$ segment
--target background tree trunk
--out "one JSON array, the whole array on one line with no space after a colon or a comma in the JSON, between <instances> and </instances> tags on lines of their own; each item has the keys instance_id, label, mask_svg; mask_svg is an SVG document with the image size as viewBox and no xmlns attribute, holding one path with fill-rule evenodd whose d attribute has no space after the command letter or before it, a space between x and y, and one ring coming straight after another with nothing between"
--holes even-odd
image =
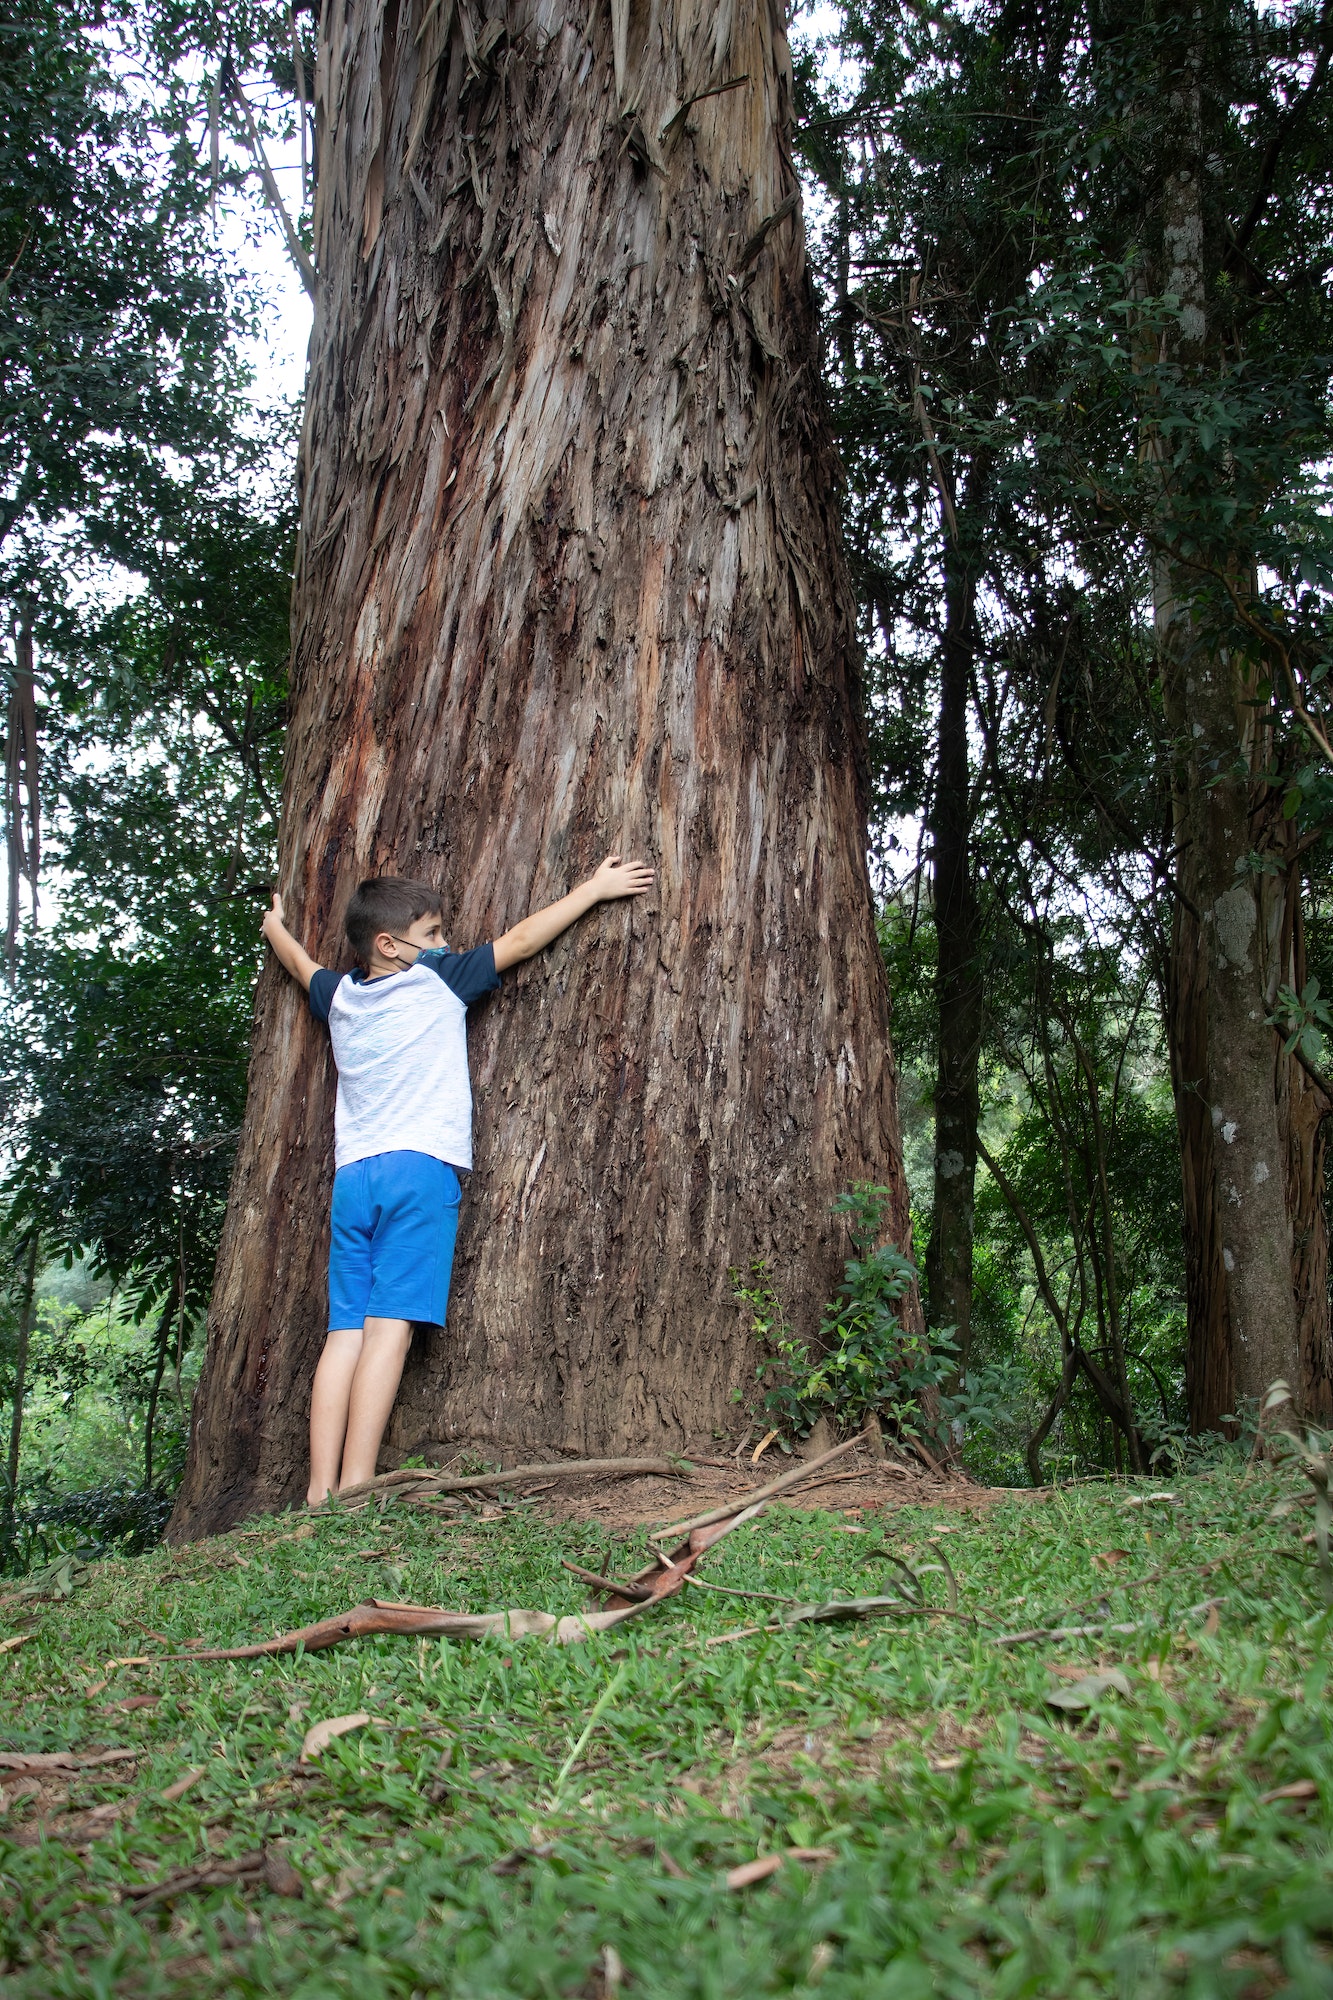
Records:
<instances>
[{"instance_id":1,"label":"background tree trunk","mask_svg":"<svg viewBox=\"0 0 1333 2000\"><path fill-rule=\"evenodd\" d=\"M938 1034L932 1227L926 1256L928 1314L933 1327L953 1327L965 1368L970 1343L982 997L979 968L978 907L970 855L971 811L968 728L975 649L975 554L970 545L971 514L964 502L956 514L962 539L952 537L945 554L946 616L942 649L935 788L931 811L932 882L937 941ZM974 469L971 484L986 479Z\"/></svg>"},{"instance_id":2,"label":"background tree trunk","mask_svg":"<svg viewBox=\"0 0 1333 2000\"><path fill-rule=\"evenodd\" d=\"M862 1176L890 1183L896 1240L908 1233L884 982L865 862L863 761L852 602L836 527L837 471L824 416L790 125L791 66L777 0L679 0L661 7L356 0L321 14L316 240L320 280L302 455L303 499L280 879L296 929L324 962L346 964L341 915L360 876L391 869L438 879L454 944L490 938L617 850L656 860L659 894L597 914L508 981L473 1026L478 1168L467 1190L448 1331L416 1340L385 1455L485 1445L583 1450L687 1438L722 1422L753 1361L728 1270L766 1256L798 1327L808 1329L839 1268L829 1199ZM309 1380L323 1335L333 1067L294 987L270 966L260 982L250 1096L219 1263L189 1464L171 1533L182 1538L294 1497L304 1479Z\"/></svg>"},{"instance_id":3,"label":"background tree trunk","mask_svg":"<svg viewBox=\"0 0 1333 2000\"><path fill-rule=\"evenodd\" d=\"M1182 1173L1182 1229L1184 1245L1187 1325L1185 1380L1189 1425L1194 1434L1225 1428L1222 1419L1235 1413L1235 1395L1228 1298L1213 1155L1213 1129L1207 1086L1207 954L1193 911L1178 902L1174 913L1167 983L1166 1027Z\"/></svg>"},{"instance_id":4,"label":"background tree trunk","mask_svg":"<svg viewBox=\"0 0 1333 2000\"><path fill-rule=\"evenodd\" d=\"M3 1508L3 1529L0 1540L7 1543L13 1536L18 1488L27 1372L31 1335L35 1314L35 1296L39 1239L35 1232L29 1239L19 1291L19 1305Z\"/></svg>"},{"instance_id":5,"label":"background tree trunk","mask_svg":"<svg viewBox=\"0 0 1333 2000\"><path fill-rule=\"evenodd\" d=\"M1278 1048L1268 1017L1260 907L1247 863L1252 844L1250 809L1253 698L1230 659L1200 643L1179 581L1174 577L1158 597L1159 632L1174 692L1168 694L1168 714L1182 713L1188 733L1178 735L1185 835L1181 864L1183 895L1203 921L1198 949L1206 970L1205 1106L1211 1126L1212 1212L1220 1237L1233 1394L1256 1401L1278 1377L1300 1389L1293 1285L1293 1237L1288 1208L1288 1147L1279 1128L1274 1066ZM1205 1192L1199 1213L1208 1227Z\"/></svg>"},{"instance_id":6,"label":"background tree trunk","mask_svg":"<svg viewBox=\"0 0 1333 2000\"><path fill-rule=\"evenodd\" d=\"M1312 1421L1326 1423L1333 1414L1333 1348L1328 1281L1328 1222L1325 1198L1327 1123L1333 1104L1322 1083L1306 1069L1295 1049L1288 1055L1281 1037L1274 1033L1272 1045L1274 1091L1280 1140L1284 1148L1286 1201L1291 1238L1292 1285L1299 1361L1292 1385L1301 1411ZM1269 796L1269 844L1286 862L1282 875L1266 874L1259 878L1260 933L1263 941L1267 1011L1273 1013L1283 984L1301 994L1309 977L1302 906L1303 879L1295 822L1281 818L1279 800Z\"/></svg>"},{"instance_id":7,"label":"background tree trunk","mask_svg":"<svg viewBox=\"0 0 1333 2000\"><path fill-rule=\"evenodd\" d=\"M1154 574L1154 610L1166 716L1174 739L1176 820L1181 898L1198 933L1191 946L1176 932L1194 968L1179 967L1205 1017L1193 1027L1211 1133L1212 1209L1203 1190L1195 1211L1205 1230L1218 1228L1233 1394L1257 1403L1276 1378L1298 1390L1298 1348L1287 1193L1288 1150L1280 1131L1274 1084L1275 1036L1268 1023L1267 940L1250 856L1256 841L1251 817L1257 775L1265 763L1251 673L1199 615L1202 589L1197 572L1173 555L1172 473L1159 455L1162 472L1162 543ZM1207 227L1202 192L1205 163L1198 15L1181 15L1174 40L1163 43L1163 86L1176 129L1169 170L1161 178L1159 292L1179 300L1179 319L1163 354L1187 381L1201 382L1216 361L1210 338ZM1211 1384L1187 1386L1190 1407L1208 1405L1224 1375L1208 1356ZM1218 1262L1210 1253L1194 1258L1199 1274L1216 1283ZM1220 1330L1224 1314L1214 1307L1201 1332Z\"/></svg>"}]
</instances>

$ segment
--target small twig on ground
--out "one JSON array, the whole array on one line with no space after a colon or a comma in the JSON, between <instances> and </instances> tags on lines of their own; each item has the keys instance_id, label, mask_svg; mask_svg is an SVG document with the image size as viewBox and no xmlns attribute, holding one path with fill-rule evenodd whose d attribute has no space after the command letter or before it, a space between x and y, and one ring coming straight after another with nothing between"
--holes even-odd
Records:
<instances>
[{"instance_id":1,"label":"small twig on ground","mask_svg":"<svg viewBox=\"0 0 1333 2000\"><path fill-rule=\"evenodd\" d=\"M653 1592L643 1585L590 1571L561 1557L561 1566L594 1588L606 1594L619 1596L627 1600L647 1601L652 1599Z\"/></svg>"},{"instance_id":2,"label":"small twig on ground","mask_svg":"<svg viewBox=\"0 0 1333 2000\"><path fill-rule=\"evenodd\" d=\"M1144 1621L1113 1623L1105 1621L1081 1625L1035 1628L1017 1633L1000 1635L991 1642L1000 1648L1041 1641L1065 1640L1109 1634L1126 1635L1136 1632Z\"/></svg>"},{"instance_id":3,"label":"small twig on ground","mask_svg":"<svg viewBox=\"0 0 1333 2000\"><path fill-rule=\"evenodd\" d=\"M1117 1623L1105 1621L1083 1625L1037 1628L1018 1633L999 1635L991 1642L999 1648L1025 1643L1097 1636L1106 1634L1127 1635L1142 1629L1150 1622L1146 1619L1129 1622ZM1221 1598L1211 1598L1189 1608L1179 1616L1187 1618L1221 1605L1225 1600Z\"/></svg>"},{"instance_id":4,"label":"small twig on ground","mask_svg":"<svg viewBox=\"0 0 1333 2000\"><path fill-rule=\"evenodd\" d=\"M867 1468L861 1468L851 1472L835 1474L812 1480L806 1490L821 1488L831 1484L855 1480L871 1476L882 1469L879 1465ZM911 1479L913 1475L903 1469L902 1476Z\"/></svg>"},{"instance_id":5,"label":"small twig on ground","mask_svg":"<svg viewBox=\"0 0 1333 2000\"><path fill-rule=\"evenodd\" d=\"M1107 1588L1094 1597L1061 1607L1062 1615L1068 1619L1083 1611L1109 1606L1110 1599L1116 1593L1138 1590L1178 1573L1179 1565L1161 1567L1142 1578L1108 1582ZM1225 1563L1226 1557L1219 1557L1196 1568L1194 1574L1204 1579L1216 1572ZM1044 1631L1055 1628L1040 1628Z\"/></svg>"},{"instance_id":6,"label":"small twig on ground","mask_svg":"<svg viewBox=\"0 0 1333 2000\"><path fill-rule=\"evenodd\" d=\"M781 1623L785 1626L805 1622L830 1622L857 1621L873 1617L945 1617L974 1627L979 1623L974 1616L946 1608L923 1605L903 1605L895 1600L874 1597L861 1599L837 1600L801 1605L784 1617Z\"/></svg>"},{"instance_id":7,"label":"small twig on ground","mask_svg":"<svg viewBox=\"0 0 1333 2000\"><path fill-rule=\"evenodd\" d=\"M690 1574L684 1579L687 1584L700 1589L742 1598L764 1600L787 1604L799 1601L790 1595L719 1585Z\"/></svg>"}]
</instances>

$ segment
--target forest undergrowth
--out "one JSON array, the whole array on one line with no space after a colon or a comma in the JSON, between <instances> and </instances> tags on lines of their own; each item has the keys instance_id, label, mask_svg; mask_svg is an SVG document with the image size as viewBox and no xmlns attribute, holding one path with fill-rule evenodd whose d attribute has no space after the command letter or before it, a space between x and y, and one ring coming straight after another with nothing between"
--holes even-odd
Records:
<instances>
[{"instance_id":1,"label":"forest undergrowth","mask_svg":"<svg viewBox=\"0 0 1333 2000\"><path fill-rule=\"evenodd\" d=\"M587 1602L561 1558L619 1573L643 1562L644 1539L514 1505L451 1523L404 1505L266 1520L208 1543L58 1568L0 1599L3 1686L0 1951L13 2000L90 1995L514 1996L942 1995L1325 1995L1333 1993L1333 1882L1328 1865L1333 1738L1326 1693L1329 1622L1305 1506L1272 1512L1304 1484L1292 1464L1247 1472L1230 1465L1166 1486L1116 1481L863 1513L774 1509L708 1553L700 1581L623 1628L563 1648L532 1639L365 1639L328 1652L213 1664L165 1657L192 1641L245 1644L375 1597L477 1610L519 1606L574 1613ZM783 1624L788 1604L897 1594L899 1614L837 1624ZM301 1761L313 1725L348 1716L359 1722ZM33 1753L78 1767L21 1769Z\"/></svg>"}]
</instances>

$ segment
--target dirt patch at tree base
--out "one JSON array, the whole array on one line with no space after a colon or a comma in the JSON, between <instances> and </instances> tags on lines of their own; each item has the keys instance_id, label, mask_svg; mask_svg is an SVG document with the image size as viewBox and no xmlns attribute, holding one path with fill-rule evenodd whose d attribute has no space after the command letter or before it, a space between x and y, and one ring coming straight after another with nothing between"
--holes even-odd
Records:
<instances>
[{"instance_id":1,"label":"dirt patch at tree base","mask_svg":"<svg viewBox=\"0 0 1333 2000\"><path fill-rule=\"evenodd\" d=\"M680 1476L610 1476L534 1483L512 1489L515 1495L532 1499L554 1520L598 1523L617 1531L669 1525L738 1501L768 1485L778 1474L795 1469L800 1461L770 1449L755 1465L748 1453L723 1460L716 1444L711 1450L681 1454L692 1470ZM851 1517L897 1511L905 1507L943 1507L961 1514L985 1512L1014 1497L1037 1499L1040 1494L1028 1489L987 1488L958 1473L930 1471L924 1466L898 1460L874 1460L868 1451L859 1449L772 1502L770 1506L839 1512ZM470 1448L455 1440L447 1455L439 1451L440 1469L455 1474L485 1464L530 1462L535 1453L519 1447L507 1449L497 1461L495 1444ZM435 1463L437 1453L427 1453L428 1462Z\"/></svg>"}]
</instances>

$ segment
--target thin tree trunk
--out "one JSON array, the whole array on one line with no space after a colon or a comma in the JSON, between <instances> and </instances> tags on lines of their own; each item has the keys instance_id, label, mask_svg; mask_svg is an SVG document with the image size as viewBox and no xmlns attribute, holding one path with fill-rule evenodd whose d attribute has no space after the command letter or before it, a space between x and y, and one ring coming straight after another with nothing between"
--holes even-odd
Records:
<instances>
[{"instance_id":1,"label":"thin tree trunk","mask_svg":"<svg viewBox=\"0 0 1333 2000\"><path fill-rule=\"evenodd\" d=\"M41 832L40 767L35 686L32 606L25 599L15 634L15 654L6 721L5 754L5 802L8 890L7 921L4 946L6 971L13 982L20 916L20 880L26 878L31 892L31 921L36 926Z\"/></svg>"},{"instance_id":2,"label":"thin tree trunk","mask_svg":"<svg viewBox=\"0 0 1333 2000\"><path fill-rule=\"evenodd\" d=\"M1207 1084L1207 953L1194 913L1178 900L1174 911L1167 984L1166 1029L1182 1174L1182 1230L1184 1247L1187 1331L1185 1381L1189 1427L1193 1433L1234 1428L1222 1420L1234 1415L1236 1399L1226 1277L1213 1155L1214 1139Z\"/></svg>"},{"instance_id":3,"label":"thin tree trunk","mask_svg":"<svg viewBox=\"0 0 1333 2000\"><path fill-rule=\"evenodd\" d=\"M978 911L970 852L971 808L968 738L969 703L975 652L975 584L971 549L963 540L973 516L966 502L958 510L959 540L951 536L946 552L946 620L943 638L935 784L931 814L934 905L938 954L936 978L938 1033L932 1226L927 1253L927 1304L931 1325L954 1328L964 1368L971 1341L972 1277L982 995L979 966Z\"/></svg>"},{"instance_id":4,"label":"thin tree trunk","mask_svg":"<svg viewBox=\"0 0 1333 2000\"><path fill-rule=\"evenodd\" d=\"M1328 1229L1324 1183L1328 1120L1333 1104L1327 1089L1305 1066L1297 1049L1288 1054L1280 1036L1273 1036L1274 1092L1285 1163L1285 1192L1292 1237L1292 1281L1299 1359L1297 1379L1292 1384L1301 1410L1314 1422L1326 1422L1333 1413L1333 1352L1328 1285ZM1283 984L1301 994L1309 978L1302 904L1303 878L1295 822L1281 819L1273 798L1268 816L1268 848L1283 855L1287 864L1282 875L1266 873L1259 878L1260 927L1264 945L1266 1011L1273 1013Z\"/></svg>"},{"instance_id":5,"label":"thin tree trunk","mask_svg":"<svg viewBox=\"0 0 1333 2000\"><path fill-rule=\"evenodd\" d=\"M4 1504L5 1542L12 1538L17 1498L28 1359L35 1306L35 1284L37 1272L38 1237L34 1234L29 1240L21 1293L17 1335L14 1379L6 1472L6 1486Z\"/></svg>"},{"instance_id":6,"label":"thin tree trunk","mask_svg":"<svg viewBox=\"0 0 1333 2000\"><path fill-rule=\"evenodd\" d=\"M1100 1093L1092 1063L1078 1039L1069 1028L1088 1090L1094 1142L1096 1194L1102 1220L1102 1257L1105 1281L1109 1342L1118 1397L1127 1419L1125 1436L1131 1467L1136 1472L1143 1471L1142 1453L1129 1390L1114 1241L1113 1218L1108 1182L1106 1141L1101 1116Z\"/></svg>"},{"instance_id":7,"label":"thin tree trunk","mask_svg":"<svg viewBox=\"0 0 1333 2000\"><path fill-rule=\"evenodd\" d=\"M171 1329L177 1300L177 1288L174 1283L166 1297L156 1330L156 1360L145 1417L144 1461L143 1486L146 1491L152 1487L153 1471L155 1423L161 1388L171 1344Z\"/></svg>"},{"instance_id":8,"label":"thin tree trunk","mask_svg":"<svg viewBox=\"0 0 1333 2000\"><path fill-rule=\"evenodd\" d=\"M1028 1244L1039 1291L1060 1334L1062 1349L1062 1382L1058 1397L1035 1435L1039 1447L1068 1395L1064 1377L1072 1354L1075 1366L1081 1368L1105 1414L1111 1419L1116 1437L1132 1435L1132 1416L1127 1406L1120 1402L1114 1384L1078 1340L1076 1332L1072 1330L1049 1277L1036 1231L1010 1180L979 1138L978 1153L995 1179ZM1029 1457L1029 1469L1038 1464L1033 1483L1039 1483L1039 1462Z\"/></svg>"},{"instance_id":9,"label":"thin tree trunk","mask_svg":"<svg viewBox=\"0 0 1333 2000\"><path fill-rule=\"evenodd\" d=\"M865 858L865 769L853 605L833 510L838 477L817 375L817 333L790 142L792 72L778 0L677 0L645 14L628 6L358 0L322 13L317 85L319 284L301 468L303 503L279 877L296 927L324 963L346 964L340 920L355 881L383 869L438 881L453 943L482 941L565 889L609 850L649 854L660 872L652 903L604 910L511 977L471 1032L478 1133L446 1329L414 1343L385 1456L483 1445L591 1453L678 1442L726 1423L753 1362L727 1271L767 1258L794 1324L811 1328L838 1272L830 1199L859 1178L889 1183L894 1239L909 1245L885 991ZM270 967L260 982L249 1100L220 1255L189 1462L171 1533L188 1536L294 1497L303 1483L309 1383L323 1334L333 1072L326 1044L290 983Z\"/></svg>"},{"instance_id":10,"label":"thin tree trunk","mask_svg":"<svg viewBox=\"0 0 1333 2000\"><path fill-rule=\"evenodd\" d=\"M1078 1350L1072 1345L1067 1345L1063 1356L1061 1377L1051 1401L1041 1421L1029 1437L1025 1446L1025 1458L1033 1488L1039 1488L1043 1483L1040 1451L1071 1394L1078 1367Z\"/></svg>"},{"instance_id":11,"label":"thin tree trunk","mask_svg":"<svg viewBox=\"0 0 1333 2000\"><path fill-rule=\"evenodd\" d=\"M1325 1178L1330 1100L1296 1059L1286 1057L1278 1048L1279 1123L1286 1145L1288 1206L1292 1232L1292 1265L1299 1359L1296 1389L1301 1408L1309 1421L1327 1427L1333 1420L1333 1338L1330 1333L1329 1238Z\"/></svg>"}]
</instances>

